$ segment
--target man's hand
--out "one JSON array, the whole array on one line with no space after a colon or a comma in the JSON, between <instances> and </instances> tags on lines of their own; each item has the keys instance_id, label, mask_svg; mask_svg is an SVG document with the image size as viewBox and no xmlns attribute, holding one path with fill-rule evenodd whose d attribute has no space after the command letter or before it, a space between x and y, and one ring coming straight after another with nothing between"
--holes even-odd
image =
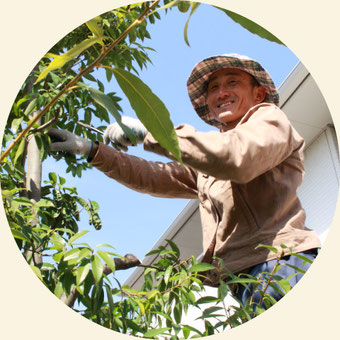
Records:
<instances>
[{"instance_id":1,"label":"man's hand","mask_svg":"<svg viewBox=\"0 0 340 340\"><path fill-rule=\"evenodd\" d=\"M50 148L51 151L63 151L75 154L88 156L90 152L91 148L91 141L87 140L83 138L73 134L66 130L61 130L52 128L47 132L52 141Z\"/></svg>"},{"instance_id":2,"label":"man's hand","mask_svg":"<svg viewBox=\"0 0 340 340\"><path fill-rule=\"evenodd\" d=\"M118 124L119 123L115 123L109 125L106 129L103 137L105 144L109 144L111 142L114 148L119 151L123 150L124 151L128 150L127 146L133 145L132 143ZM144 139L148 132L142 123L138 120L131 117L126 116L122 116L121 120L123 124L130 128L135 135L138 144L142 143Z\"/></svg>"}]
</instances>

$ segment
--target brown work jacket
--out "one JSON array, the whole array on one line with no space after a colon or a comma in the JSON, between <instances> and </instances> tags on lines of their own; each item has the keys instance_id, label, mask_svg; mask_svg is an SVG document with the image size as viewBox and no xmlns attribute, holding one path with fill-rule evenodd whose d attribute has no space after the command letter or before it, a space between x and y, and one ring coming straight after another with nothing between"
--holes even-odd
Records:
<instances>
[{"instance_id":1,"label":"brown work jacket","mask_svg":"<svg viewBox=\"0 0 340 340\"><path fill-rule=\"evenodd\" d=\"M274 104L262 103L251 108L240 120L234 128L223 131L199 132L189 125L181 125L176 128L182 158L184 166L175 161L167 163L152 162L116 151L100 142L98 151L90 163L115 180L134 190L160 197L199 199L205 257L207 261L211 261L211 255L223 259L226 267L236 274L254 265L276 258L277 254L262 247L255 249L259 244L269 245L281 250L281 244L289 247L296 253L321 246L316 233L305 226L305 213L297 196L297 190L302 181L304 172L303 159L304 140L291 125L284 113ZM144 149L172 158L170 154L157 143L149 133L144 141ZM291 250L285 249L285 254Z\"/></svg>"}]
</instances>

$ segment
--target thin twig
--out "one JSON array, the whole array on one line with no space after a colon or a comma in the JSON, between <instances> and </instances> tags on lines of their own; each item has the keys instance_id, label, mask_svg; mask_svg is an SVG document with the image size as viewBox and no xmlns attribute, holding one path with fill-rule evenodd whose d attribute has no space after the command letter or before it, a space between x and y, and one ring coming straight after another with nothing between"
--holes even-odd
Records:
<instances>
[{"instance_id":1,"label":"thin twig","mask_svg":"<svg viewBox=\"0 0 340 340\"><path fill-rule=\"evenodd\" d=\"M85 128L93 131L98 133L102 135L104 134L104 132L96 128L91 125L83 123L78 121L77 124Z\"/></svg>"},{"instance_id":2,"label":"thin twig","mask_svg":"<svg viewBox=\"0 0 340 340\"><path fill-rule=\"evenodd\" d=\"M45 123L44 124L39 126L38 128L34 129L29 132L30 134L34 134L39 132L45 129L50 126L58 120L60 116L60 114L61 108L57 113L54 118L53 118L49 121Z\"/></svg>"}]
</instances>

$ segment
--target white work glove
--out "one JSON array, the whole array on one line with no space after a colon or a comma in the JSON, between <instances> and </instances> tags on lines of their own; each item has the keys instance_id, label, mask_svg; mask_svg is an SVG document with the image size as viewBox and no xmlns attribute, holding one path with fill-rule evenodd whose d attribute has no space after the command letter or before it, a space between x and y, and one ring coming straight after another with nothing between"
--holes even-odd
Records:
<instances>
[{"instance_id":1,"label":"white work glove","mask_svg":"<svg viewBox=\"0 0 340 340\"><path fill-rule=\"evenodd\" d=\"M121 151L121 150L126 151L128 150L127 146L133 145L122 129L117 122L109 125L106 129L103 136L104 142L106 144L112 143L112 145L116 150ZM148 132L142 123L137 119L131 117L125 116L121 116L121 122L132 130L133 133L136 137L137 144L143 143L144 138Z\"/></svg>"},{"instance_id":2,"label":"white work glove","mask_svg":"<svg viewBox=\"0 0 340 340\"><path fill-rule=\"evenodd\" d=\"M88 156L90 152L91 148L91 141L85 139L70 132L66 130L63 130L52 128L48 132L48 134L51 138L52 142L50 146L50 151L63 151L71 153L75 155L83 155Z\"/></svg>"}]
</instances>

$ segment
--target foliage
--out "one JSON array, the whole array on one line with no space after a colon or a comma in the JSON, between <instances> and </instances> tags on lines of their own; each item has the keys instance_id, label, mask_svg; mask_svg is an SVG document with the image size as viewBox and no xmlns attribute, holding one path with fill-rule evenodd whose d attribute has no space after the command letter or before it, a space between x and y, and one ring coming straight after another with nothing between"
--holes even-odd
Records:
<instances>
[{"instance_id":1,"label":"foliage","mask_svg":"<svg viewBox=\"0 0 340 340\"><path fill-rule=\"evenodd\" d=\"M106 91L97 71L103 70L109 83L115 77L118 84L126 95L139 118L159 142L181 162L177 138L167 109L162 102L138 76L138 70L146 67L151 61L148 53L154 50L144 44L150 37L148 26L161 18L159 12L177 8L182 13L189 13L184 30L184 39L188 45L188 23L200 4L192 2L164 0L162 7L158 2L139 3L116 9L103 14L78 27L54 45L39 62L23 84L12 107L5 129L2 144L3 149L7 148L1 157L0 176L3 201L8 222L17 245L33 270L47 288L68 305L85 317L99 324L122 333L153 338L161 334L175 339L209 335L227 327L234 327L251 318L251 302L247 306L235 307L233 315L222 303L230 288L221 280L217 297L200 296L204 291L202 272L213 269L211 265L200 263L193 257L183 261L177 246L169 240L170 249L162 247L152 253L158 254L158 261L153 265L145 268L144 277L145 282L140 292L121 285L114 277L117 259L126 260L112 251L113 246L105 245L94 248L86 243L78 243L87 232L78 228L81 212L86 211L91 225L98 230L102 227L98 203L78 197L76 188L67 187L64 178L52 172L43 184L35 182L33 171L29 165L34 155L28 152L28 145L33 139L38 151L38 160L35 165L41 170L44 161L48 156L67 163L67 172L80 178L83 171L91 168L87 161L68 154L49 152L50 139L45 132L52 126L69 131L88 139L102 141L102 132L112 118L118 122L132 142L134 137L126 126L121 124L120 98L112 90ZM181 322L190 308L201 308L205 330L198 330ZM33 198L29 183L33 182L37 188L39 199ZM264 32L251 22L251 30L261 36ZM258 278L231 278L235 281L254 280L258 283ZM241 22L246 29L249 23L244 17ZM202 308L208 303L214 305L207 308ZM96 125L96 129L86 127ZM272 275L269 280L277 279Z\"/></svg>"}]
</instances>

